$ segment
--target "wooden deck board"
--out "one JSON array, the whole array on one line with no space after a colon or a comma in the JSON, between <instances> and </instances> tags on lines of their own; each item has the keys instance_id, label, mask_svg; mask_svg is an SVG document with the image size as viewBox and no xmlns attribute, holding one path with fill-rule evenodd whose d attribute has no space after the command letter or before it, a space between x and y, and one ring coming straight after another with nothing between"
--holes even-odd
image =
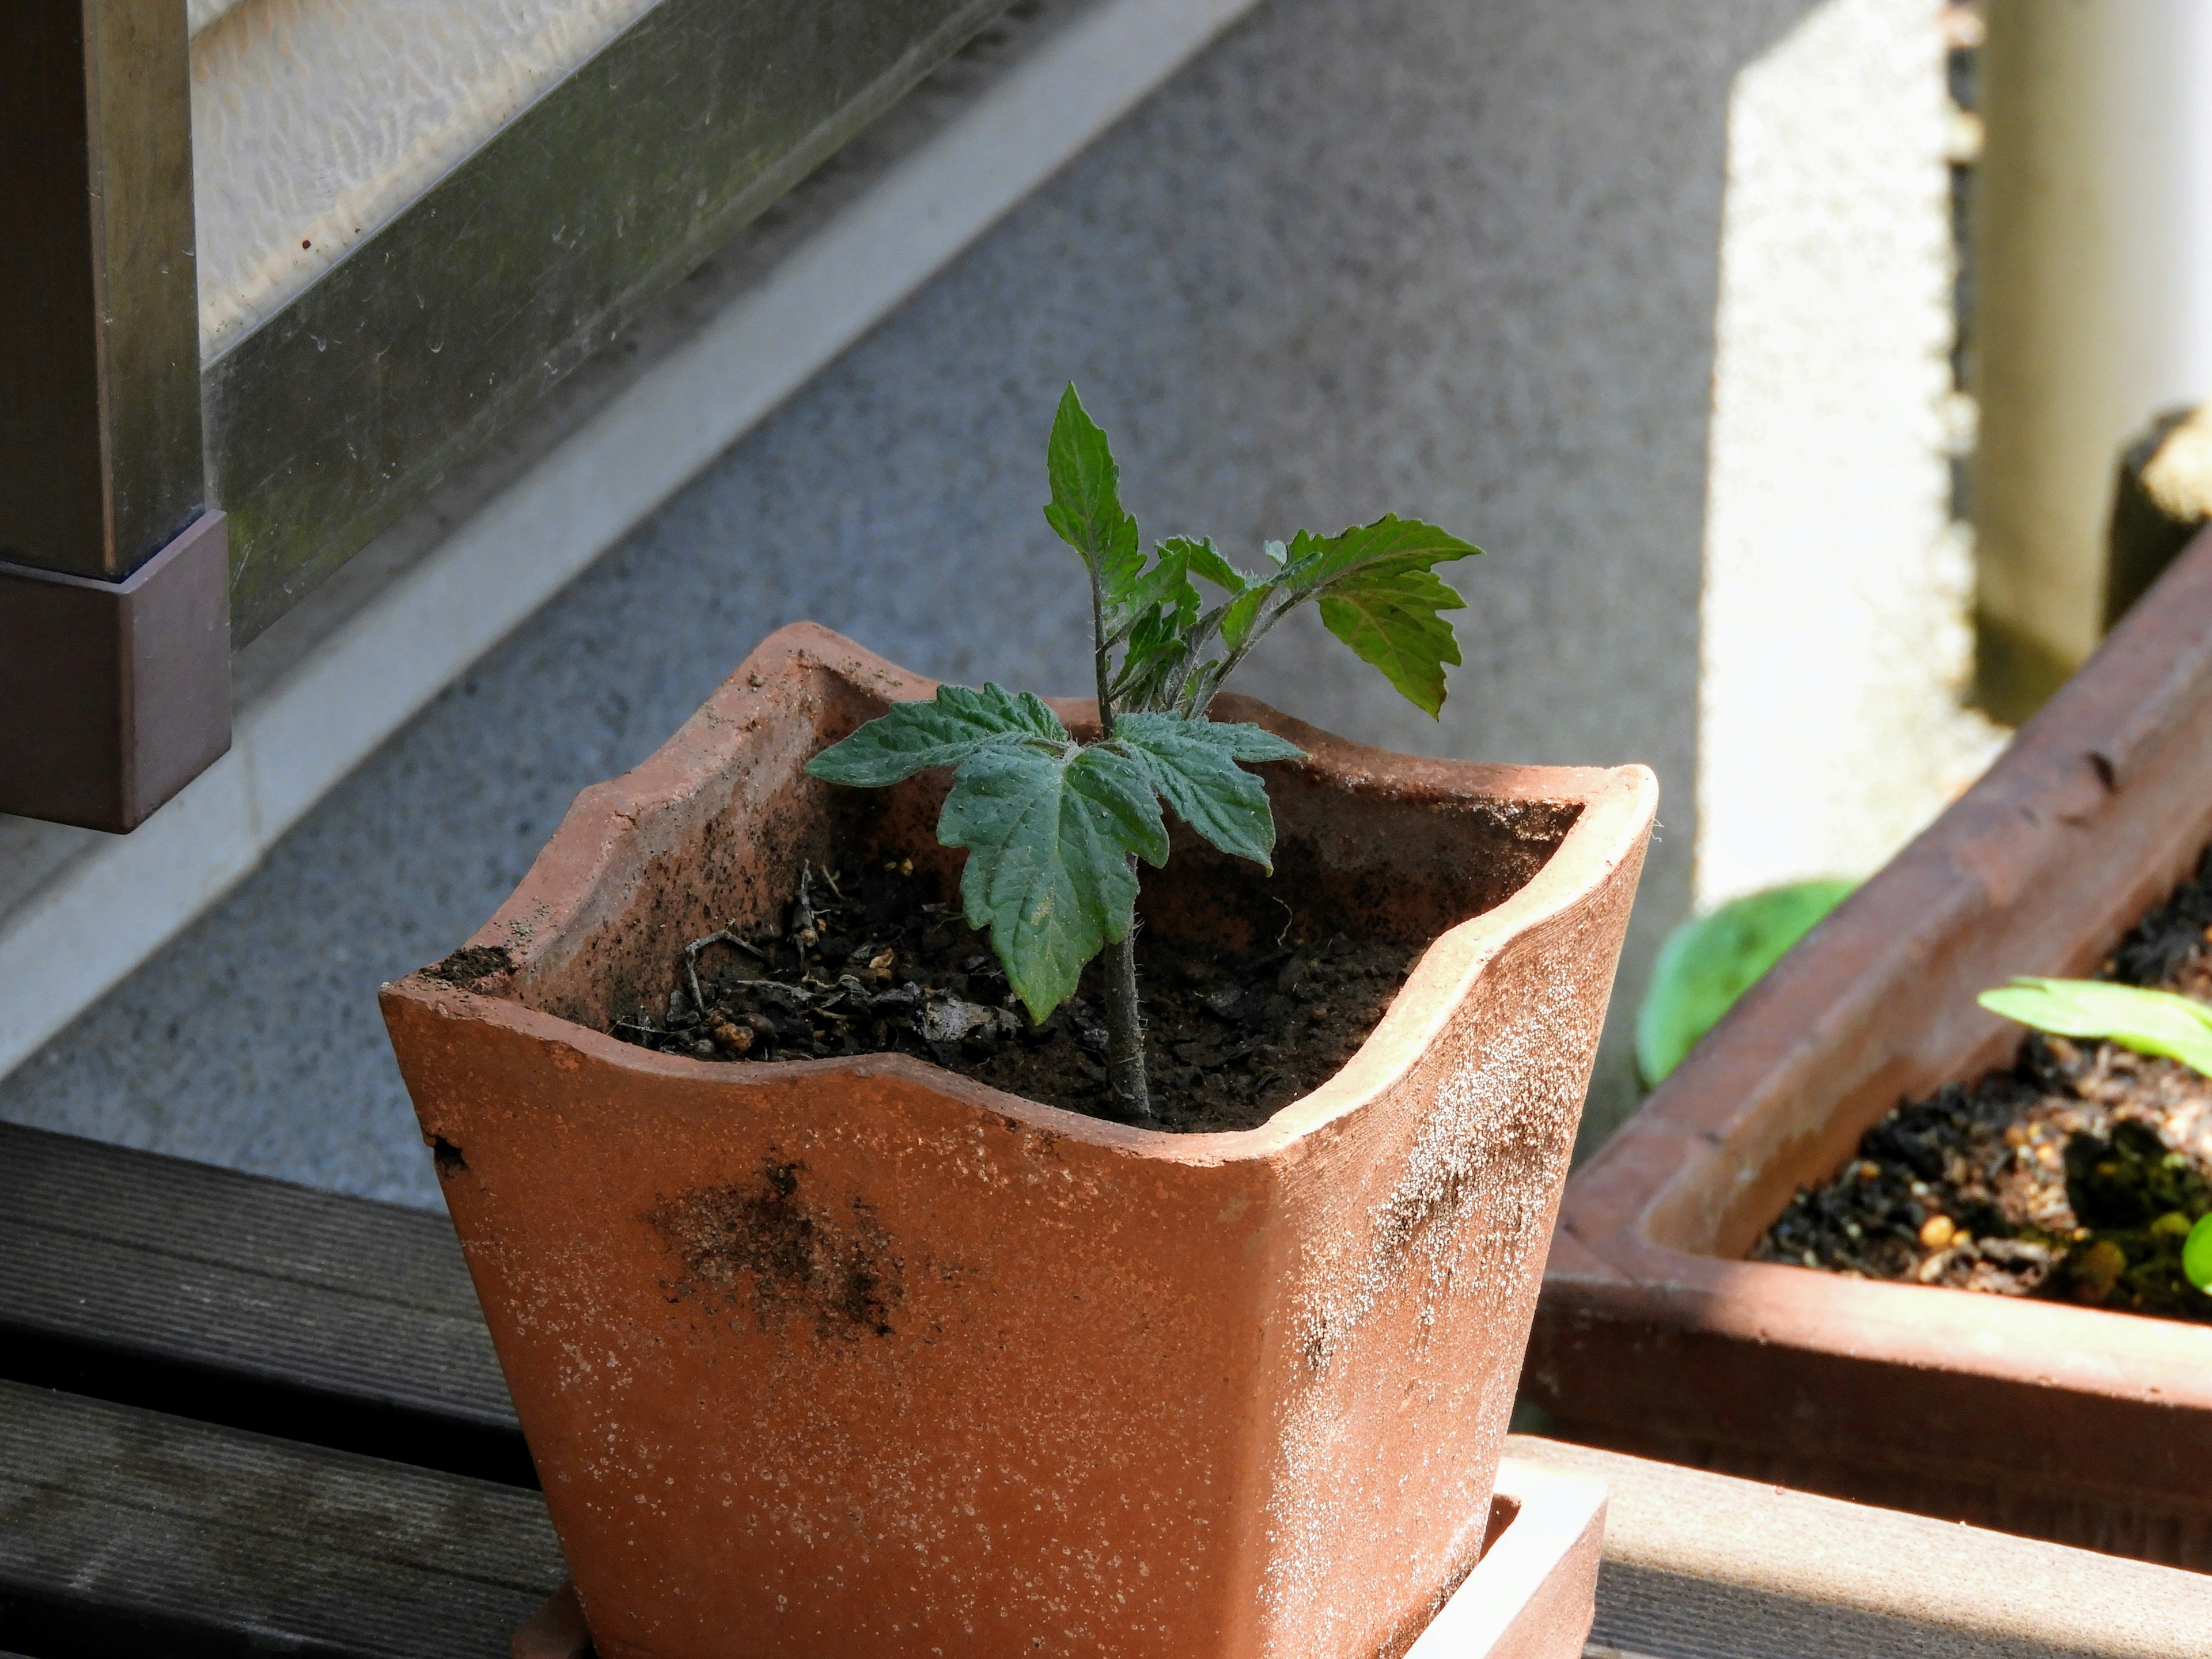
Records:
<instances>
[{"instance_id":1,"label":"wooden deck board","mask_svg":"<svg viewBox=\"0 0 2212 1659\"><path fill-rule=\"evenodd\" d=\"M1508 1455L1591 1475L1606 1482L1610 1497L1594 1647L1636 1659L2212 1659L2212 1577L1553 1440L1511 1436Z\"/></svg>"},{"instance_id":2,"label":"wooden deck board","mask_svg":"<svg viewBox=\"0 0 2212 1659\"><path fill-rule=\"evenodd\" d=\"M492 1659L563 1571L456 1244L443 1218L39 1132L0 1126L0 1644L40 1656L140 1650L192 1659L264 1645L311 1655ZM1599 1474L1613 1492L1593 1655L1607 1659L1807 1659L1906 1653L1943 1659L2212 1659L2212 1579L1551 1441L1516 1436L1511 1455Z\"/></svg>"},{"instance_id":3,"label":"wooden deck board","mask_svg":"<svg viewBox=\"0 0 2212 1659\"><path fill-rule=\"evenodd\" d=\"M451 1227L443 1217L35 1130L0 1127L0 1375L241 1427L526 1484L532 1478L510 1402Z\"/></svg>"},{"instance_id":4,"label":"wooden deck board","mask_svg":"<svg viewBox=\"0 0 2212 1659\"><path fill-rule=\"evenodd\" d=\"M365 1659L490 1659L564 1574L538 1495L510 1486L328 1450L19 1384L0 1384L0 1639L33 1649L80 1648L134 1637L178 1653L253 1649Z\"/></svg>"}]
</instances>

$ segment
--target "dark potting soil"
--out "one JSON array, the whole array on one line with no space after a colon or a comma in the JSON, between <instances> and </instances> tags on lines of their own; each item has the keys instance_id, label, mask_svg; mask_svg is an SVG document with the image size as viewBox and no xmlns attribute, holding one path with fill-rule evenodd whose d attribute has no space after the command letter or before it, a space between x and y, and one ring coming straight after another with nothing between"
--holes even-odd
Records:
<instances>
[{"instance_id":1,"label":"dark potting soil","mask_svg":"<svg viewBox=\"0 0 2212 1659\"><path fill-rule=\"evenodd\" d=\"M2030 1033L2012 1067L1899 1106L1864 1134L1856 1158L1826 1185L1801 1190L1752 1253L1753 1257L1875 1279L1915 1281L2011 1296L2052 1297L2138 1313L2212 1322L2212 1297L2193 1288L2181 1271L2181 1246L2196 1219L2212 1208L2212 1080L2175 1061L2137 1054L2113 1045ZM2141 921L2105 965L2099 977L2174 991L2212 1003L2212 848L2207 848L2194 876Z\"/></svg>"},{"instance_id":2,"label":"dark potting soil","mask_svg":"<svg viewBox=\"0 0 2212 1659\"><path fill-rule=\"evenodd\" d=\"M665 1015L641 1012L614 1025L615 1036L659 1051L742 1063L896 1052L914 1054L1010 1093L1093 1116L1109 1117L1100 963L1087 967L1077 994L1034 1026L1014 996L987 939L966 925L956 895L914 865L848 857L826 869L809 868L779 927L713 935L687 950ZM1383 940L1285 937L1252 955L1220 951L1140 931L1136 953L1155 1127L1184 1133L1252 1128L1337 1072L1365 1041L1420 953Z\"/></svg>"}]
</instances>

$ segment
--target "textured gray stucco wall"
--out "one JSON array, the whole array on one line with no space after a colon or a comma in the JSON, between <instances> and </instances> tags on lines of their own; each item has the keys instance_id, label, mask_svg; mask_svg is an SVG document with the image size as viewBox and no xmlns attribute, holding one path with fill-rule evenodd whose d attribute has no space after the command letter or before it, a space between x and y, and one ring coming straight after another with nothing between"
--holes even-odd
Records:
<instances>
[{"instance_id":1,"label":"textured gray stucco wall","mask_svg":"<svg viewBox=\"0 0 2212 1659\"><path fill-rule=\"evenodd\" d=\"M0 1086L0 1115L416 1203L437 1198L373 1004L375 984L441 954L479 923L519 877L574 792L647 754L769 629L811 617L928 673L1073 690L1085 684L1084 594L1040 518L1042 440L1059 383L1072 375L1119 446L1129 502L1151 532L1208 532L1249 558L1260 538L1400 511L1432 518L1491 550L1462 575L1465 651L1442 725L1431 725L1326 638L1279 635L1241 686L1332 728L1397 747L1494 759L1653 763L1664 787L1662 818L1589 1114L1601 1130L1632 1104L1625 1025L1658 938L1688 902L1702 520L1725 114L1733 74L1807 9L1805 0L1648 0L1579 6L1465 0L1272 0L574 586L336 791L234 896Z\"/></svg>"}]
</instances>

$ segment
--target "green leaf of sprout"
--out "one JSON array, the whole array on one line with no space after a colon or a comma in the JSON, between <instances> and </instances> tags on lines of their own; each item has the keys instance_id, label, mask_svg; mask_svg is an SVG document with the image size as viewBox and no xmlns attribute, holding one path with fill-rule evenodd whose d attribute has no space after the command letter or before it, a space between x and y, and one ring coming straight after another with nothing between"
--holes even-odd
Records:
<instances>
[{"instance_id":1,"label":"green leaf of sprout","mask_svg":"<svg viewBox=\"0 0 2212 1659\"><path fill-rule=\"evenodd\" d=\"M1479 555L1481 550L1425 522L1386 514L1376 522L1326 538L1302 531L1289 548L1283 584L1316 596L1323 624L1364 660L1378 668L1403 696L1435 718L1445 697L1443 667L1462 661L1452 628L1439 613L1464 607L1464 599L1432 572L1432 566Z\"/></svg>"},{"instance_id":2,"label":"green leaf of sprout","mask_svg":"<svg viewBox=\"0 0 2212 1659\"><path fill-rule=\"evenodd\" d=\"M884 787L928 769L958 765L987 746L1034 745L1058 752L1069 744L1068 734L1048 706L1032 693L1012 694L988 682L981 690L951 685L940 686L933 701L902 702L810 760L804 770L824 781L858 787Z\"/></svg>"},{"instance_id":3,"label":"green leaf of sprout","mask_svg":"<svg viewBox=\"0 0 2212 1659\"><path fill-rule=\"evenodd\" d=\"M1164 821L1146 775L1134 761L1107 746L1088 746L1066 761L1024 745L981 748L957 769L940 817L938 835L945 845L969 849L961 888L968 921L988 934L1013 989L1038 1021L1074 992L1083 967L1107 942L1121 940L1132 927L1138 883L1129 854L1163 865L1169 851Z\"/></svg>"},{"instance_id":4,"label":"green leaf of sprout","mask_svg":"<svg viewBox=\"0 0 2212 1659\"><path fill-rule=\"evenodd\" d=\"M1250 580L1227 562L1214 546L1211 539L1175 537L1164 538L1158 545L1163 556L1173 550L1182 557L1189 571L1233 595L1243 592Z\"/></svg>"},{"instance_id":5,"label":"green leaf of sprout","mask_svg":"<svg viewBox=\"0 0 2212 1659\"><path fill-rule=\"evenodd\" d=\"M1407 569L1428 569L1437 564L1481 555L1481 550L1428 523L1387 514L1370 525L1348 529L1334 537L1322 537L1301 530L1288 550L1286 577L1302 587L1323 588L1350 577L1382 574Z\"/></svg>"},{"instance_id":6,"label":"green leaf of sprout","mask_svg":"<svg viewBox=\"0 0 2212 1659\"><path fill-rule=\"evenodd\" d=\"M1224 647L1233 652L1243 647L1262 605L1275 590L1272 582L1260 582L1249 587L1231 602L1224 613L1222 626L1222 637Z\"/></svg>"},{"instance_id":7,"label":"green leaf of sprout","mask_svg":"<svg viewBox=\"0 0 2212 1659\"><path fill-rule=\"evenodd\" d=\"M2185 1240L2182 1251L2182 1264L2185 1275L2198 1291L2212 1293L2212 1213L2197 1219Z\"/></svg>"},{"instance_id":8,"label":"green leaf of sprout","mask_svg":"<svg viewBox=\"0 0 2212 1659\"><path fill-rule=\"evenodd\" d=\"M1114 682L1114 696L1118 707L1141 708L1155 703L1164 694L1167 683L1188 654L1187 642L1172 614L1157 610L1146 613L1133 624L1126 646L1122 665Z\"/></svg>"},{"instance_id":9,"label":"green leaf of sprout","mask_svg":"<svg viewBox=\"0 0 2212 1659\"><path fill-rule=\"evenodd\" d=\"M1048 441L1048 471L1052 499L1043 510L1049 524L1097 575L1109 610L1122 605L1144 563L1137 521L1124 511L1118 498L1119 471L1105 434L1089 416L1071 382L1060 402Z\"/></svg>"},{"instance_id":10,"label":"green leaf of sprout","mask_svg":"<svg viewBox=\"0 0 2212 1659\"><path fill-rule=\"evenodd\" d=\"M1156 562L1129 585L1126 601L1133 609L1147 610L1157 608L1176 617L1178 629L1187 629L1198 615L1201 604L1200 593L1188 579L1194 551L1206 550L1184 537L1163 538L1155 550Z\"/></svg>"},{"instance_id":11,"label":"green leaf of sprout","mask_svg":"<svg viewBox=\"0 0 2212 1659\"><path fill-rule=\"evenodd\" d=\"M1784 885L1745 896L1675 927L1661 946L1636 1018L1635 1049L1645 1086L1656 1087L1743 994L1854 889L1848 880L1818 879Z\"/></svg>"},{"instance_id":12,"label":"green leaf of sprout","mask_svg":"<svg viewBox=\"0 0 2212 1659\"><path fill-rule=\"evenodd\" d=\"M1208 539L1167 537L1147 559L1136 521L1122 507L1112 447L1070 383L1060 400L1048 442L1047 521L1082 558L1094 582L1097 662L1109 731L1103 739L1079 748L1042 701L998 688L942 688L931 702L901 704L809 762L810 775L844 784L879 787L936 766L955 769L939 827L940 841L969 852L961 886L969 922L988 933L1017 993L1038 1019L1074 992L1082 967L1105 945L1128 938L1138 888L1134 859L1164 863L1169 849L1162 800L1215 848L1268 866L1276 835L1262 781L1242 765L1297 757L1297 747L1255 726L1211 723L1204 715L1219 686L1267 632L1296 605L1316 600L1324 625L1431 715L1444 698L1443 668L1462 659L1443 614L1463 603L1432 568L1480 550L1425 523L1389 516L1329 538L1301 530L1290 544L1267 541L1260 574L1238 570ZM1108 1012L1118 1076L1129 1073L1136 1020L1125 993L1109 992ZM1209 606L1193 579L1222 592Z\"/></svg>"},{"instance_id":13,"label":"green leaf of sprout","mask_svg":"<svg viewBox=\"0 0 2212 1659\"><path fill-rule=\"evenodd\" d=\"M1118 718L1113 743L1127 750L1176 815L1218 849L1271 868L1275 831L1263 781L1235 763L1302 758L1304 751L1256 726L1188 719L1176 713L1139 713Z\"/></svg>"},{"instance_id":14,"label":"green leaf of sprout","mask_svg":"<svg viewBox=\"0 0 2212 1659\"><path fill-rule=\"evenodd\" d=\"M2172 993L2100 981L2020 976L2006 987L1984 992L1978 1000L1983 1006L2000 1015L2057 1035L2111 1041L2138 1053L2172 1059L2212 1077L2212 1006Z\"/></svg>"},{"instance_id":15,"label":"green leaf of sprout","mask_svg":"<svg viewBox=\"0 0 2212 1659\"><path fill-rule=\"evenodd\" d=\"M1443 667L1462 661L1452 628L1438 613L1464 607L1464 600L1441 580L1425 570L1408 569L1382 574L1364 574L1345 579L1324 592L1318 604L1322 624L1364 660L1378 668L1395 688L1422 711L1438 718L1446 693Z\"/></svg>"},{"instance_id":16,"label":"green leaf of sprout","mask_svg":"<svg viewBox=\"0 0 2212 1659\"><path fill-rule=\"evenodd\" d=\"M1130 577L1109 599L1108 621L1109 637L1130 632L1133 624L1146 618L1158 618L1168 633L1179 638L1197 617L1201 597L1188 578L1188 547L1178 538L1171 538L1158 546L1156 562Z\"/></svg>"}]
</instances>

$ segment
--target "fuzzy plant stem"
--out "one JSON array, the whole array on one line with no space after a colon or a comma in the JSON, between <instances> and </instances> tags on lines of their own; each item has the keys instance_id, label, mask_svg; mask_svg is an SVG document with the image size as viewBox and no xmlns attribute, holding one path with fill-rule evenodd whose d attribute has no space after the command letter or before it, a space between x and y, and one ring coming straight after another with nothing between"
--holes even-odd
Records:
<instances>
[{"instance_id":1,"label":"fuzzy plant stem","mask_svg":"<svg viewBox=\"0 0 2212 1659\"><path fill-rule=\"evenodd\" d=\"M1121 939L1107 944L1104 953L1105 999L1109 1091L1117 1115L1127 1121L1145 1124L1152 1120L1135 968L1136 927L1133 922ZM1102 739L1113 736L1115 716L1110 691L1110 651L1104 624L1103 597L1100 574L1094 565L1091 576L1097 686ZM1133 876L1136 870L1136 859L1129 857Z\"/></svg>"},{"instance_id":2,"label":"fuzzy plant stem","mask_svg":"<svg viewBox=\"0 0 2212 1659\"><path fill-rule=\"evenodd\" d=\"M1109 1091L1118 1115L1130 1122L1147 1123L1152 1119L1145 1063L1144 1040L1136 979L1134 950L1137 927L1133 925L1121 940L1107 945L1104 954L1106 1018L1109 1040L1108 1066Z\"/></svg>"}]
</instances>

